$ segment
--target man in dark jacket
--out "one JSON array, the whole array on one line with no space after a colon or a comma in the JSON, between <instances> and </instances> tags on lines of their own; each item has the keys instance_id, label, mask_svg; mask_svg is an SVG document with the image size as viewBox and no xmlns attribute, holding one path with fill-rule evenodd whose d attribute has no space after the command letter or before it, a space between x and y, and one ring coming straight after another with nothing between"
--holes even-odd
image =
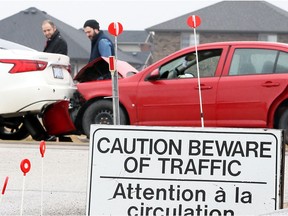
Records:
<instances>
[{"instance_id":1,"label":"man in dark jacket","mask_svg":"<svg viewBox=\"0 0 288 216\"><path fill-rule=\"evenodd\" d=\"M115 54L114 47L112 42L104 33L100 28L99 23L95 20L87 20L84 24L83 28L86 35L91 41L91 50L89 62L90 62L97 58L101 56L105 57L114 56Z\"/></svg>"},{"instance_id":2,"label":"man in dark jacket","mask_svg":"<svg viewBox=\"0 0 288 216\"><path fill-rule=\"evenodd\" d=\"M67 55L68 54L68 50L66 41L64 39L60 34L55 25L52 21L48 20L44 20L42 24L42 29L43 33L47 39L46 45L43 51L43 52L56 53Z\"/></svg>"}]
</instances>

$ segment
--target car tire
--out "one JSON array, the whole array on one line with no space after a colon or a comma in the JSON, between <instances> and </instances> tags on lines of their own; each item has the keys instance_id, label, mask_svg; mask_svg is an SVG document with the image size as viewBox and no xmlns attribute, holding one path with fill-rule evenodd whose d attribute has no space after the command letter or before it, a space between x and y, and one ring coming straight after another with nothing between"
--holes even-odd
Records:
<instances>
[{"instance_id":1,"label":"car tire","mask_svg":"<svg viewBox=\"0 0 288 216\"><path fill-rule=\"evenodd\" d=\"M288 144L288 110L285 110L282 114L279 120L278 128L280 129L284 129L284 143Z\"/></svg>"},{"instance_id":2,"label":"car tire","mask_svg":"<svg viewBox=\"0 0 288 216\"><path fill-rule=\"evenodd\" d=\"M28 137L30 134L27 129L23 123L23 119L22 117L20 118L15 118L8 120L4 120L2 124L0 122L0 139L5 140L22 140Z\"/></svg>"},{"instance_id":3,"label":"car tire","mask_svg":"<svg viewBox=\"0 0 288 216\"><path fill-rule=\"evenodd\" d=\"M113 104L111 100L100 100L93 103L88 107L84 113L82 121L82 128L85 135L89 138L90 134L90 125L93 124L102 124L113 125ZM120 106L119 108L120 120L120 124L122 125L126 125L127 123L127 119L125 114L122 108Z\"/></svg>"}]
</instances>

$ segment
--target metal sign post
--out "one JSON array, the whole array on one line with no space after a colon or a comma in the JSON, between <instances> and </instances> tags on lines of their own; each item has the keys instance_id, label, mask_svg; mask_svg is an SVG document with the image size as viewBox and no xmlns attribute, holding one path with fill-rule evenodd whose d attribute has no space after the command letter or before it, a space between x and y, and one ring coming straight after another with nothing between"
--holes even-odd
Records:
<instances>
[{"instance_id":1,"label":"metal sign post","mask_svg":"<svg viewBox=\"0 0 288 216\"><path fill-rule=\"evenodd\" d=\"M118 74L116 64L117 66L117 59L115 62L116 54L116 50L115 53L115 57L113 55L114 66L115 66L115 70L113 71L111 71L112 83L112 88L113 106L113 124L116 125L120 125L120 121L119 106L119 95L118 78ZM116 49L117 45L117 37L115 37L115 51ZM111 58L110 56L109 59ZM109 62L110 64L110 59Z\"/></svg>"},{"instance_id":2,"label":"metal sign post","mask_svg":"<svg viewBox=\"0 0 288 216\"><path fill-rule=\"evenodd\" d=\"M113 107L113 121L114 125L120 125L120 121L119 104L119 92L118 81L117 62L117 36L122 33L123 29L123 27L121 23L117 22L118 23L114 22L110 24L108 28L109 33L115 36L115 58L112 56L109 57L109 68L111 73L112 81L112 87Z\"/></svg>"}]
</instances>

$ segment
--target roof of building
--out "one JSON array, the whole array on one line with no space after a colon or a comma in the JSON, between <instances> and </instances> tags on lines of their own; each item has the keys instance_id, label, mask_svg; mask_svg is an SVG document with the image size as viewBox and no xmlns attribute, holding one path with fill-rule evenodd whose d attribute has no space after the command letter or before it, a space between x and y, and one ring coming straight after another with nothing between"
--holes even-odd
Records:
<instances>
[{"instance_id":1,"label":"roof of building","mask_svg":"<svg viewBox=\"0 0 288 216\"><path fill-rule=\"evenodd\" d=\"M187 24L187 20L189 16L196 15L201 18L201 25L196 29L199 31L224 32L250 32L277 33L288 32L288 12L269 3L264 1L223 1L192 12L145 29L148 31L191 31L191 28Z\"/></svg>"},{"instance_id":2,"label":"roof of building","mask_svg":"<svg viewBox=\"0 0 288 216\"><path fill-rule=\"evenodd\" d=\"M63 37L67 41L68 47L68 56L72 59L82 59L88 61L90 54L91 42L86 36L82 29L77 29L51 16L44 11L42 11L34 7L29 8L4 19L0 20L0 38L24 45L39 51L43 51L46 40L43 34L41 26L43 21L47 19L52 20ZM145 30L141 31L125 31L120 35L118 37L118 43L126 42L128 41L137 43L144 42L148 34ZM129 53L125 53L118 49L118 59L126 61L130 63L140 64L145 62Z\"/></svg>"},{"instance_id":3,"label":"roof of building","mask_svg":"<svg viewBox=\"0 0 288 216\"><path fill-rule=\"evenodd\" d=\"M41 26L44 20L49 19L53 21L57 27L63 37L67 41L68 47L68 54L70 58L85 59L89 58L90 50L90 44L89 39L84 37L84 33L47 14L45 11L41 11L34 7L31 7L18 13L4 19L0 21L0 38L8 40L30 47L39 51L43 51L46 41L46 39L43 34Z\"/></svg>"}]
</instances>

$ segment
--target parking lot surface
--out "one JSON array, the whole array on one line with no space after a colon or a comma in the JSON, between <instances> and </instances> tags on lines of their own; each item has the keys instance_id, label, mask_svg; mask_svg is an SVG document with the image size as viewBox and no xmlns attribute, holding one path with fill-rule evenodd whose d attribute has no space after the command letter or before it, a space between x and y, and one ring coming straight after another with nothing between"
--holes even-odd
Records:
<instances>
[{"instance_id":1,"label":"parking lot surface","mask_svg":"<svg viewBox=\"0 0 288 216\"><path fill-rule=\"evenodd\" d=\"M89 144L86 139L84 142L75 139L73 143L47 142L44 158L41 157L39 142L12 142L0 141L0 191L7 175L9 179L5 193L1 198L0 207L0 215L20 215L21 210L24 215L41 215L41 209L44 215L86 215L86 200L89 162ZM287 181L288 175L287 161L288 153L286 149L285 183L284 184L284 207L288 209L288 183ZM26 158L30 160L31 164L31 168L25 177L20 168L21 161ZM43 163L43 193L41 188L42 176L42 161ZM43 205L41 206L41 195L43 195ZM23 195L23 207L21 209L22 197ZM286 215L288 211L284 211Z\"/></svg>"}]
</instances>

